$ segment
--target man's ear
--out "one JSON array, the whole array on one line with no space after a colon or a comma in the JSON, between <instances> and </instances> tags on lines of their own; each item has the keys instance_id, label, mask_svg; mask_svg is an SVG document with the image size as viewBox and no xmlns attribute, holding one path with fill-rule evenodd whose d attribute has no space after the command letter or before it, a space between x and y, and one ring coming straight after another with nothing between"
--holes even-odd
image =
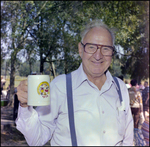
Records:
<instances>
[{"instance_id":1,"label":"man's ear","mask_svg":"<svg viewBox=\"0 0 150 147\"><path fill-rule=\"evenodd\" d=\"M83 51L83 47L80 41L78 44L78 49L80 57L82 58Z\"/></svg>"}]
</instances>

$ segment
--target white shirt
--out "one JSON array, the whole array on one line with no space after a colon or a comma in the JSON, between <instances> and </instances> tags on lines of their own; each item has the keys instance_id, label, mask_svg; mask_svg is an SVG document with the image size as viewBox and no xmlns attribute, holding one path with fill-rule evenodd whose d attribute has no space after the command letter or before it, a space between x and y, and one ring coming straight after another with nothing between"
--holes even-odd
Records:
<instances>
[{"instance_id":1,"label":"white shirt","mask_svg":"<svg viewBox=\"0 0 150 147\"><path fill-rule=\"evenodd\" d=\"M77 144L80 146L109 146L122 145L133 146L133 121L131 112L129 104L129 97L127 88L124 82L118 78L123 98L123 104L124 105L120 106L120 102L118 94L116 89L117 87L109 71L107 71L106 75L107 79L101 89L100 91L95 84L89 81L86 75L83 70L82 63L79 68L72 72L72 79L73 97L74 111L75 127L77 139ZM25 108L19 106L18 118L16 120L17 129L25 136L26 140L29 145L43 145L50 140L51 146L71 146L71 142L69 125L68 114L67 100L66 93L66 78L65 74L56 77L50 84L50 88L51 102L50 106L41 106L34 109L30 106Z\"/></svg>"}]
</instances>

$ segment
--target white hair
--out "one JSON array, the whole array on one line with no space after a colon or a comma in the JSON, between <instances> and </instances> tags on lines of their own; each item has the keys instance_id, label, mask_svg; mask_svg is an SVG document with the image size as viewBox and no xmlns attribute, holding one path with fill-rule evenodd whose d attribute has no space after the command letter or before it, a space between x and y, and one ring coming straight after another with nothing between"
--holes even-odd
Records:
<instances>
[{"instance_id":1,"label":"white hair","mask_svg":"<svg viewBox=\"0 0 150 147\"><path fill-rule=\"evenodd\" d=\"M101 21L102 20L97 19L95 20L94 20L87 24L83 30L82 31L80 35L81 37L81 39L82 43L85 36L92 28L97 27L101 27L107 29L105 30L109 30L108 31L111 35L113 43L114 46L115 40L115 36L113 30L111 29L105 24Z\"/></svg>"}]
</instances>

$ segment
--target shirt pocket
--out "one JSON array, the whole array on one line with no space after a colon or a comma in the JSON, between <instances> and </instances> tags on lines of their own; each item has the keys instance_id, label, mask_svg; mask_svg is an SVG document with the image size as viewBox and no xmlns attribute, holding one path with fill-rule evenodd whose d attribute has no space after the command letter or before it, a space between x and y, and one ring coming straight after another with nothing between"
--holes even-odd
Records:
<instances>
[{"instance_id":1,"label":"shirt pocket","mask_svg":"<svg viewBox=\"0 0 150 147\"><path fill-rule=\"evenodd\" d=\"M125 130L126 124L125 126L126 122L126 114L125 110L118 110L117 122L118 128L118 134L122 136L125 134Z\"/></svg>"}]
</instances>

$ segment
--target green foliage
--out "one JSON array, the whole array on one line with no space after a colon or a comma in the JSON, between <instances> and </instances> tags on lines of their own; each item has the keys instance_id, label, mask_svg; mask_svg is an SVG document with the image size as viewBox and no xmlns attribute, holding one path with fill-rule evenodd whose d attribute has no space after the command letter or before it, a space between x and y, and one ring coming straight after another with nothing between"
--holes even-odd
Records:
<instances>
[{"instance_id":1,"label":"green foliage","mask_svg":"<svg viewBox=\"0 0 150 147\"><path fill-rule=\"evenodd\" d=\"M22 63L19 69L19 72L20 76L26 76L26 77L31 74L28 61L23 63ZM32 72L36 72L38 75L40 73L39 69L40 63L41 62L37 61L33 63L32 64Z\"/></svg>"},{"instance_id":2,"label":"green foliage","mask_svg":"<svg viewBox=\"0 0 150 147\"><path fill-rule=\"evenodd\" d=\"M27 63L23 63L19 70L20 76L26 76L26 78L29 74L30 75L29 65Z\"/></svg>"},{"instance_id":3,"label":"green foliage","mask_svg":"<svg viewBox=\"0 0 150 147\"><path fill-rule=\"evenodd\" d=\"M148 78L149 74L149 26L149 1L5 1L3 5L1 13L2 19L1 25L2 39L4 42L8 43L8 38L14 43L7 49L11 50L12 56L17 56L21 50L25 49L27 54L26 58L30 66L28 68L33 71L33 63L37 60L37 56L41 57L40 58L40 63L39 68L40 72L47 73L52 72L51 63L55 63L56 73L67 73L77 69L81 61L80 57L78 55L78 43L80 40L80 32L88 21L95 19L100 19L110 27L115 30L116 40L115 44L123 47L124 53L128 56L122 56L117 59L117 54L109 70L115 75L121 75L125 76L128 74L135 78L142 79ZM7 25L11 31L12 29L12 33L13 34L9 35L7 29ZM3 48L1 62L5 53Z\"/></svg>"}]
</instances>

